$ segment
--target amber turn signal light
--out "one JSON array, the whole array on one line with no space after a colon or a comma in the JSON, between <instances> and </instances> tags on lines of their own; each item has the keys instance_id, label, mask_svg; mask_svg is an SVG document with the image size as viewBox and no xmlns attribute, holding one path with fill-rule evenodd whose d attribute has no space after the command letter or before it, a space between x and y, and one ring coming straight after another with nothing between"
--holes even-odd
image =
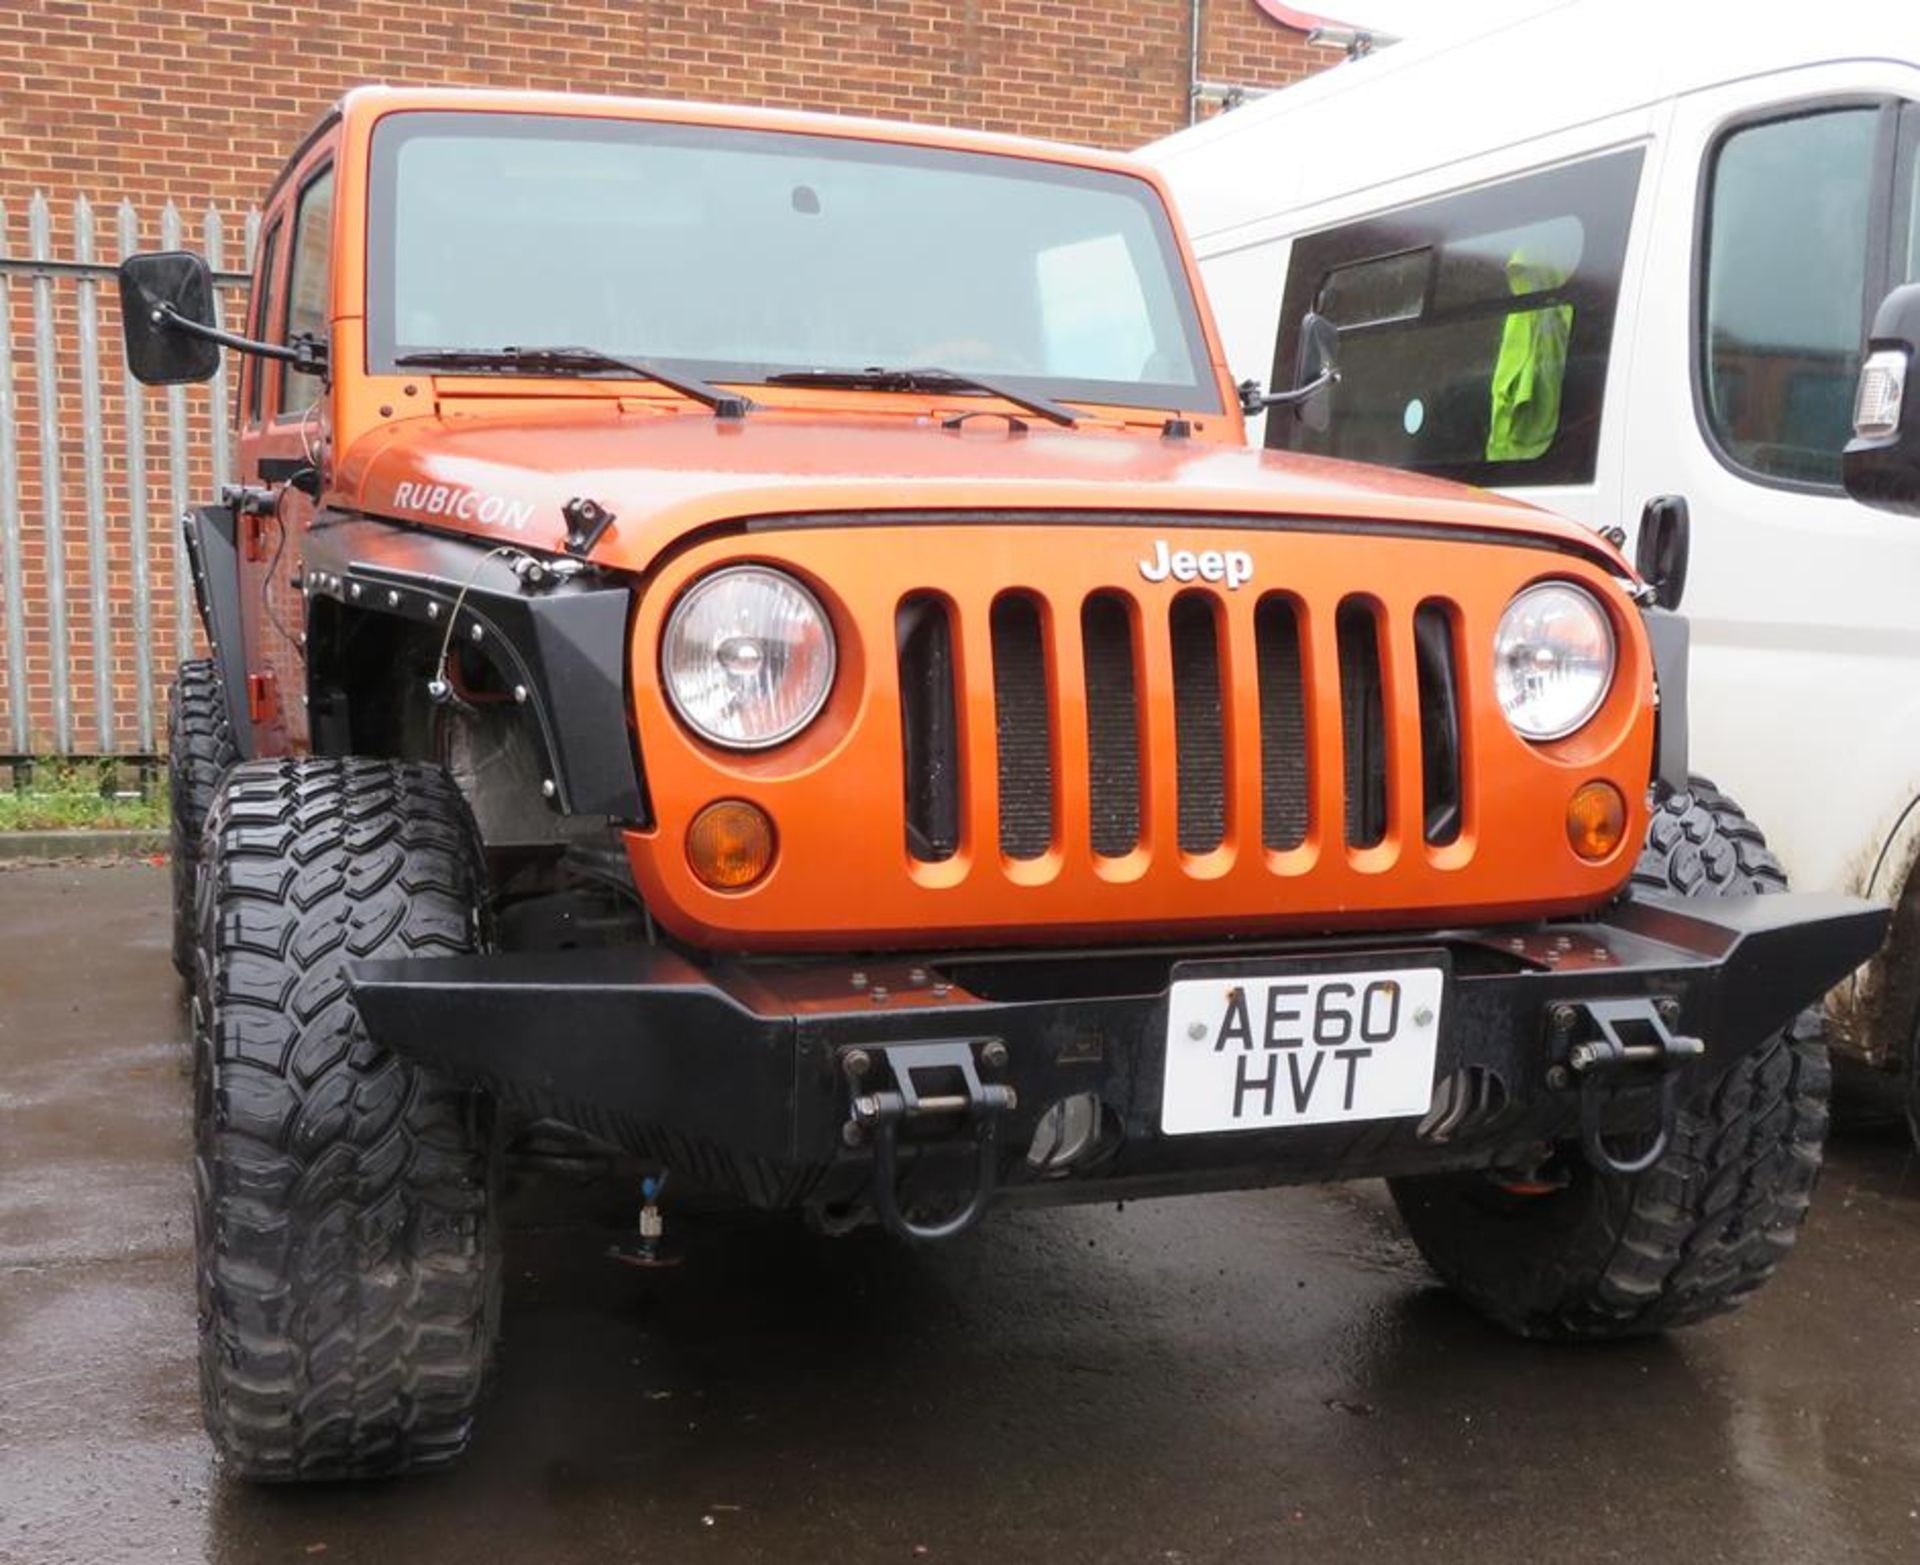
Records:
<instances>
[{"instance_id":1,"label":"amber turn signal light","mask_svg":"<svg viewBox=\"0 0 1920 1565\"><path fill-rule=\"evenodd\" d=\"M1625 800L1617 788L1605 781L1590 781L1577 789L1569 803L1567 815L1567 834L1570 845L1579 857L1590 862L1598 862L1611 856L1619 846L1625 832L1627 815Z\"/></svg>"},{"instance_id":2,"label":"amber turn signal light","mask_svg":"<svg viewBox=\"0 0 1920 1565\"><path fill-rule=\"evenodd\" d=\"M740 800L721 800L704 807L695 817L688 830L687 849L689 862L696 876L711 889L726 891L742 890L761 880L772 865L775 847L773 825L767 814L754 804Z\"/></svg>"}]
</instances>

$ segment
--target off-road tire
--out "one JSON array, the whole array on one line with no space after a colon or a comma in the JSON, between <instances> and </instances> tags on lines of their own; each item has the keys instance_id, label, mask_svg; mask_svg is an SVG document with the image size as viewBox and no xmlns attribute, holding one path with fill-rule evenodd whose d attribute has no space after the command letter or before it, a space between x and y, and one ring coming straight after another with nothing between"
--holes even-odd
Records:
<instances>
[{"instance_id":1,"label":"off-road tire","mask_svg":"<svg viewBox=\"0 0 1920 1565\"><path fill-rule=\"evenodd\" d=\"M1767 1281L1796 1240L1819 1175L1827 1129L1831 1074L1820 1013L1811 1009L1682 1104L1671 1146L1653 1167L1638 1175L1602 1173L1575 1146L1558 1155L1566 1186L1546 1195L1504 1187L1482 1171L1395 1179L1389 1184L1406 1226L1429 1266L1459 1295L1499 1324L1530 1338L1595 1340L1653 1333L1732 1310ZM1635 886L1697 897L1786 890L1786 879L1759 831L1729 798L1697 778L1688 793L1671 798L1656 816L1634 876Z\"/></svg>"},{"instance_id":2,"label":"off-road tire","mask_svg":"<svg viewBox=\"0 0 1920 1565\"><path fill-rule=\"evenodd\" d=\"M469 1440L496 1324L500 1266L495 1210L498 1151L488 1099L415 1066L370 1041L351 1002L344 966L359 958L470 954L487 946L484 867L471 817L453 782L438 767L364 760L304 759L242 762L226 775L208 821L200 889L195 1114L196 1249L203 1403L207 1428L231 1471L259 1480L363 1478L437 1466L456 1458Z\"/></svg>"},{"instance_id":3,"label":"off-road tire","mask_svg":"<svg viewBox=\"0 0 1920 1565\"><path fill-rule=\"evenodd\" d=\"M1706 897L1786 891L1788 882L1784 869L1768 847L1764 835L1735 802L1703 777L1690 777L1688 792L1670 795L1652 817L1632 878L1634 888L1691 897Z\"/></svg>"},{"instance_id":4,"label":"off-road tire","mask_svg":"<svg viewBox=\"0 0 1920 1565\"><path fill-rule=\"evenodd\" d=\"M169 855L171 884L173 966L183 980L193 975L195 887L201 854L201 832L221 779L239 758L232 736L224 689L212 660L198 659L181 663L169 689L168 724Z\"/></svg>"}]
</instances>

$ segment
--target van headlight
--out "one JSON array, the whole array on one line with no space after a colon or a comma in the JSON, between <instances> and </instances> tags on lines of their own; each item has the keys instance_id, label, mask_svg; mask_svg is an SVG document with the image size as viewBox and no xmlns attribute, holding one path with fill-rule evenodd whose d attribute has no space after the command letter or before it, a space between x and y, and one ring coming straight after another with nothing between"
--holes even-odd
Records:
<instances>
[{"instance_id":1,"label":"van headlight","mask_svg":"<svg viewBox=\"0 0 1920 1565\"><path fill-rule=\"evenodd\" d=\"M1512 600L1499 622L1494 646L1496 694L1507 721L1520 736L1532 741L1554 740L1575 732L1595 715L1609 691L1615 665L1615 643L1609 616L1590 592L1573 584L1556 582L1528 587Z\"/></svg>"},{"instance_id":2,"label":"van headlight","mask_svg":"<svg viewBox=\"0 0 1920 1565\"><path fill-rule=\"evenodd\" d=\"M679 599L666 623L661 654L663 685L676 712L700 737L727 748L750 750L778 745L803 730L825 705L833 680L837 654L831 626L819 600L801 583L785 573L760 565L723 567L692 584Z\"/></svg>"}]
</instances>

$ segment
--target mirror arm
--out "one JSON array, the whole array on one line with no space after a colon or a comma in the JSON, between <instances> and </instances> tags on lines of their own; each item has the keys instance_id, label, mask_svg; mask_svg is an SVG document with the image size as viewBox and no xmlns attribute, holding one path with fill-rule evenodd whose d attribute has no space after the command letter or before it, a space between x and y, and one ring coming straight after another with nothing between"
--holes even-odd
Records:
<instances>
[{"instance_id":1,"label":"mirror arm","mask_svg":"<svg viewBox=\"0 0 1920 1565\"><path fill-rule=\"evenodd\" d=\"M1337 369L1330 367L1305 384L1279 392L1261 393L1251 381L1241 387L1243 412L1253 414L1272 407L1297 406L1338 381L1340 377Z\"/></svg>"},{"instance_id":2,"label":"mirror arm","mask_svg":"<svg viewBox=\"0 0 1920 1565\"><path fill-rule=\"evenodd\" d=\"M154 324L201 338L231 349L290 364L301 373L324 377L327 371L327 358L324 344L309 334L298 334L285 346L256 341L189 318L183 315L170 304L162 302L150 312Z\"/></svg>"}]
</instances>

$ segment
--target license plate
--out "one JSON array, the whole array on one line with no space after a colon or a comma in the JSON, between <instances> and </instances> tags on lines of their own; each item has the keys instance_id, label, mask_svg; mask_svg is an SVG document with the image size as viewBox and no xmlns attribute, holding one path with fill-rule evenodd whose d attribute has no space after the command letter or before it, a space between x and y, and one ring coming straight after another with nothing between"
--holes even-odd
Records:
<instances>
[{"instance_id":1,"label":"license plate","mask_svg":"<svg viewBox=\"0 0 1920 1565\"><path fill-rule=\"evenodd\" d=\"M1171 985L1161 1128L1169 1136L1421 1116L1430 1106L1445 977L1440 966L1406 967L1187 979Z\"/></svg>"}]
</instances>

